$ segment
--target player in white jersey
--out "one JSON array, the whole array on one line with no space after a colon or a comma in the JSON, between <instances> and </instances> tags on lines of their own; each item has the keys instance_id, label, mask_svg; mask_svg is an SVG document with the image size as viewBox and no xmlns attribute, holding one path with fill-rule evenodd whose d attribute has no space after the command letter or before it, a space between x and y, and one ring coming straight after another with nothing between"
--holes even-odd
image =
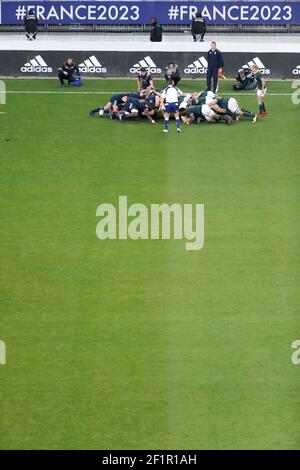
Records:
<instances>
[{"instance_id":1,"label":"player in white jersey","mask_svg":"<svg viewBox=\"0 0 300 470\"><path fill-rule=\"evenodd\" d=\"M165 108L163 115L164 115L164 128L163 132L168 134L168 129L170 114L174 114L176 121L176 130L179 134L181 131L180 126L179 107L178 100L179 96L185 96L185 94L178 88L174 85L174 81L172 79L168 79L168 86L164 90L161 97L161 109L163 109L163 104Z\"/></svg>"}]
</instances>

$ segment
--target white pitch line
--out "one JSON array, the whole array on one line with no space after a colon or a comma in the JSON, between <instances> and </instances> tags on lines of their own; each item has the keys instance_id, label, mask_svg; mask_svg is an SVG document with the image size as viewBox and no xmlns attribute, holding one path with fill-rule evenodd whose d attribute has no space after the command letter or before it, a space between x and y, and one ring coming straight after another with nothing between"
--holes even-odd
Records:
<instances>
[{"instance_id":1,"label":"white pitch line","mask_svg":"<svg viewBox=\"0 0 300 470\"><path fill-rule=\"evenodd\" d=\"M7 94L51 94L72 95L78 95L76 94L85 95L90 95L101 94L99 95L108 94L112 94L123 93L123 91L118 92L106 91L99 92L95 92L89 91L91 92L79 91L78 92L72 91L66 91L68 92L60 91L40 91L10 90L11 91L6 91Z\"/></svg>"},{"instance_id":2,"label":"white pitch line","mask_svg":"<svg viewBox=\"0 0 300 470\"><path fill-rule=\"evenodd\" d=\"M120 94L125 92L123 91L89 91L91 92L79 91L75 92L71 91L66 92L60 91L35 91L15 90L6 91L7 94L60 94L64 96L69 95L107 95ZM229 95L244 96L256 96L256 93L242 93L244 92L236 93L234 92ZM293 93L268 93L267 96L292 96ZM133 90L132 93L136 93L136 90Z\"/></svg>"}]
</instances>

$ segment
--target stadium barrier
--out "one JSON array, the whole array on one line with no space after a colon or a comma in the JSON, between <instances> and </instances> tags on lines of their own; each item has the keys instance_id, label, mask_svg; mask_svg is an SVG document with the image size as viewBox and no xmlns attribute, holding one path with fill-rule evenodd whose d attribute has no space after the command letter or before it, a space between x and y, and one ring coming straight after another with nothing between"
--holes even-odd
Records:
<instances>
[{"instance_id":1,"label":"stadium barrier","mask_svg":"<svg viewBox=\"0 0 300 470\"><path fill-rule=\"evenodd\" d=\"M237 0L233 2L226 0L193 1L161 0L154 1L134 0L113 0L93 1L77 0L15 1L1 0L0 5L0 31L18 31L22 26L29 7L34 7L40 26L40 31L102 31L143 32L148 31L151 16L157 16L165 31L183 31L189 28L192 19L197 11L201 10L210 31L226 30L239 32L245 28L249 32L253 31L272 32L277 30L281 32L290 31L297 31L300 25L300 1L276 1L265 0L254 1Z\"/></svg>"},{"instance_id":2,"label":"stadium barrier","mask_svg":"<svg viewBox=\"0 0 300 470\"><path fill-rule=\"evenodd\" d=\"M147 66L154 78L160 78L164 76L165 67L168 62L173 61L179 65L182 78L206 78L206 54L194 52L156 52L96 51L73 51L72 54L74 59L79 66L82 76L97 78L114 78L123 77L134 78L142 66ZM57 68L65 61L70 51L12 51L2 50L0 54L0 76L41 77L52 77L57 75ZM257 54L249 52L224 52L225 73L230 77L235 77L237 70L242 66L253 62L257 64L267 77L278 79L291 79L300 77L300 55L296 53L261 53Z\"/></svg>"}]
</instances>

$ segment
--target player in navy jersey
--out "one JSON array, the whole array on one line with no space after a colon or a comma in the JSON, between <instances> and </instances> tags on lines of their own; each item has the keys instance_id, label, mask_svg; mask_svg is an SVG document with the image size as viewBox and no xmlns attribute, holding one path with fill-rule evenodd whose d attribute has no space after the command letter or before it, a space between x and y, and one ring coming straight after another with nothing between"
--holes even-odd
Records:
<instances>
[{"instance_id":1,"label":"player in navy jersey","mask_svg":"<svg viewBox=\"0 0 300 470\"><path fill-rule=\"evenodd\" d=\"M95 114L99 113L100 116L103 116L105 112L108 112L111 118L112 118L114 114L123 109L127 100L130 95L130 93L121 93L123 94L119 94L113 95L105 106L95 108L90 111L89 114L91 117L95 117Z\"/></svg>"},{"instance_id":2,"label":"player in navy jersey","mask_svg":"<svg viewBox=\"0 0 300 470\"><path fill-rule=\"evenodd\" d=\"M140 70L140 74L139 72L137 81L138 85L138 91L145 90L145 89L150 91L151 90L149 89L154 87L154 83L152 75L148 73L146 68L144 67L143 66Z\"/></svg>"}]
</instances>

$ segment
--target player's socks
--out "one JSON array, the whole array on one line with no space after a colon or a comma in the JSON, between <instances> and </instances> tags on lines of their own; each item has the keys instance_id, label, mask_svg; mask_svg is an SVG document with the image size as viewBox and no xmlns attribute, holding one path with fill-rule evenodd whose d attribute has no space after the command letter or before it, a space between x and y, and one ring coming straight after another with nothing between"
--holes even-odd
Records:
<instances>
[{"instance_id":1,"label":"player's socks","mask_svg":"<svg viewBox=\"0 0 300 470\"><path fill-rule=\"evenodd\" d=\"M264 112L263 105L264 104L260 104L259 107L259 114L262 114Z\"/></svg>"},{"instance_id":2,"label":"player's socks","mask_svg":"<svg viewBox=\"0 0 300 470\"><path fill-rule=\"evenodd\" d=\"M229 123L229 116L225 115L219 115L219 120L220 122Z\"/></svg>"},{"instance_id":3,"label":"player's socks","mask_svg":"<svg viewBox=\"0 0 300 470\"><path fill-rule=\"evenodd\" d=\"M101 109L102 108L98 107L93 109L89 112L94 114L100 111Z\"/></svg>"},{"instance_id":4,"label":"player's socks","mask_svg":"<svg viewBox=\"0 0 300 470\"><path fill-rule=\"evenodd\" d=\"M233 118L235 121L237 116L237 115L229 110L228 108L226 111L226 114Z\"/></svg>"},{"instance_id":5,"label":"player's socks","mask_svg":"<svg viewBox=\"0 0 300 470\"><path fill-rule=\"evenodd\" d=\"M179 133L180 129L180 118L176 119L176 128Z\"/></svg>"},{"instance_id":6,"label":"player's socks","mask_svg":"<svg viewBox=\"0 0 300 470\"><path fill-rule=\"evenodd\" d=\"M254 113L250 111L245 110L247 109L242 109L242 111L245 117L248 117L253 119L255 117L255 113Z\"/></svg>"},{"instance_id":7,"label":"player's socks","mask_svg":"<svg viewBox=\"0 0 300 470\"><path fill-rule=\"evenodd\" d=\"M164 122L164 130L168 131L168 129L169 119L165 119Z\"/></svg>"},{"instance_id":8,"label":"player's socks","mask_svg":"<svg viewBox=\"0 0 300 470\"><path fill-rule=\"evenodd\" d=\"M264 115L267 114L267 113L264 102L262 104L263 110L262 114Z\"/></svg>"}]
</instances>

